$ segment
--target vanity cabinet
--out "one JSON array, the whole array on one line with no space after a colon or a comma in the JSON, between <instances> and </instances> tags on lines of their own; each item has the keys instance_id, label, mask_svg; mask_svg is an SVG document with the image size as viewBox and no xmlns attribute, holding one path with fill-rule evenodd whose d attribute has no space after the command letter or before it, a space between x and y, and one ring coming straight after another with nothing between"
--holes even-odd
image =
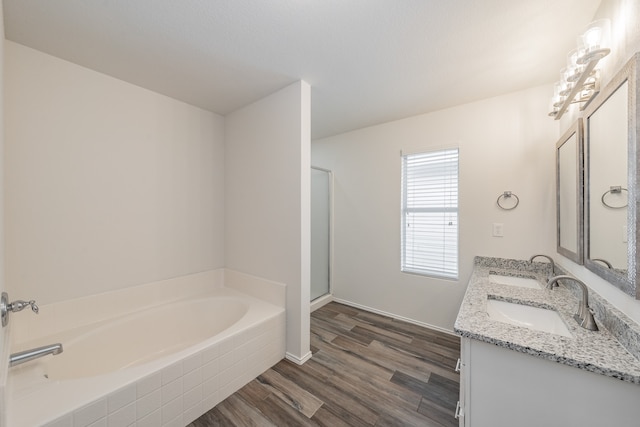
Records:
<instances>
[{"instance_id":1,"label":"vanity cabinet","mask_svg":"<svg viewBox=\"0 0 640 427\"><path fill-rule=\"evenodd\" d=\"M630 383L554 362L473 339L463 337L461 341L460 386L460 408L459 413L460 427L486 427L593 426L640 426L640 385Z\"/></svg>"},{"instance_id":2,"label":"vanity cabinet","mask_svg":"<svg viewBox=\"0 0 640 427\"><path fill-rule=\"evenodd\" d=\"M460 389L459 400L456 409L455 416L459 421L459 426L464 427L469 426L466 415L469 399L468 395L470 390L468 386L468 374L469 370L467 366L469 358L469 343L470 339L466 338L461 338L461 354L456 368L460 375Z\"/></svg>"}]
</instances>

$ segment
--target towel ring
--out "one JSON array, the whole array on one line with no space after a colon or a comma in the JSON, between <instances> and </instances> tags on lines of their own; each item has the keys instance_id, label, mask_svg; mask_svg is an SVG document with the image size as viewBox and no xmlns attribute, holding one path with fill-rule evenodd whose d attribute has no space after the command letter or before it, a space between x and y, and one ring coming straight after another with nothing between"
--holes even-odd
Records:
<instances>
[{"instance_id":1,"label":"towel ring","mask_svg":"<svg viewBox=\"0 0 640 427\"><path fill-rule=\"evenodd\" d=\"M625 204L621 206L613 206L608 204L605 200L605 196L608 194L621 194L623 190L628 192L628 190L627 189L620 186L611 186L609 190L603 193L601 200L602 204L609 208L614 209L620 209L624 208L628 206L628 202Z\"/></svg>"},{"instance_id":2,"label":"towel ring","mask_svg":"<svg viewBox=\"0 0 640 427\"><path fill-rule=\"evenodd\" d=\"M519 204L519 200L518 196L510 191L506 191L498 197L496 202L498 206L499 207L504 210L511 210L515 209L518 205ZM501 204L501 199L507 199L512 197L514 197L516 201L515 205L511 207L506 207Z\"/></svg>"}]
</instances>

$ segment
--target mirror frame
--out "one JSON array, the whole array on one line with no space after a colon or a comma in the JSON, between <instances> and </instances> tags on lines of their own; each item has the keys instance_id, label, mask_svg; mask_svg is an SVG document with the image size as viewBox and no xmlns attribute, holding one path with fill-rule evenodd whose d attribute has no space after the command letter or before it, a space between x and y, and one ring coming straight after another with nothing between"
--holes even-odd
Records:
<instances>
[{"instance_id":1,"label":"mirror frame","mask_svg":"<svg viewBox=\"0 0 640 427\"><path fill-rule=\"evenodd\" d=\"M569 259L579 264L583 264L584 242L584 227L583 223L584 213L584 163L583 159L584 151L583 125L581 117L561 136L556 145L556 205L557 237L556 241L557 247L557 252ZM560 148L575 135L576 137L576 175L575 179L576 199L576 233L577 239L575 252L567 248L561 246L561 227L560 220L561 216L560 201Z\"/></svg>"},{"instance_id":2,"label":"mirror frame","mask_svg":"<svg viewBox=\"0 0 640 427\"><path fill-rule=\"evenodd\" d=\"M640 52L637 52L613 78L586 110L584 116L585 140L585 200L584 263L585 267L635 298L640 300L640 289L639 285L640 269L636 257L638 253L637 245L638 241L637 234L640 230L637 213L640 200L637 193L639 188L640 176L638 175L640 130L639 123L637 116L640 111L638 104L640 97L638 93L638 70L640 66ZM590 259L590 211L589 142L590 135L589 124L589 119L610 97L624 82L628 82L628 115L627 119L628 129L628 169L627 174L628 196L627 227L628 238L627 245L628 272L626 276L614 273L606 267Z\"/></svg>"}]
</instances>

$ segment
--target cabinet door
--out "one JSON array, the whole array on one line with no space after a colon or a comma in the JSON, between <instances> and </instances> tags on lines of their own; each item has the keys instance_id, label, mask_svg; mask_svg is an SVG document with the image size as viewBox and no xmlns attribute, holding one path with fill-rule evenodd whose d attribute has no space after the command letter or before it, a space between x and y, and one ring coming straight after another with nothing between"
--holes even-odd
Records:
<instances>
[{"instance_id":1,"label":"cabinet door","mask_svg":"<svg viewBox=\"0 0 640 427\"><path fill-rule=\"evenodd\" d=\"M469 358L470 344L468 338L461 338L461 353L457 368L460 374L460 390L458 406L456 409L456 417L458 418L460 427L469 427L468 415L469 389L470 384L469 381L469 371L470 373Z\"/></svg>"}]
</instances>

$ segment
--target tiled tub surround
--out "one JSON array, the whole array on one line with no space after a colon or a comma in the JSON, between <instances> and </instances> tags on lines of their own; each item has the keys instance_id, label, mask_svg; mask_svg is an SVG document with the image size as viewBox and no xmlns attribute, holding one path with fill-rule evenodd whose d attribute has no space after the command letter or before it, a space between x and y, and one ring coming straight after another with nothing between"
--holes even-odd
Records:
<instances>
[{"instance_id":1,"label":"tiled tub surround","mask_svg":"<svg viewBox=\"0 0 640 427\"><path fill-rule=\"evenodd\" d=\"M573 318L578 306L579 300L571 280L552 290L544 289L550 274L550 265L542 262L531 262L494 258L476 257L474 269L454 327L456 333L463 336L607 376L640 385L640 359L637 352L640 326L629 319L594 292L589 292L590 305L595 309L599 331L589 331L579 326ZM487 314L487 299L493 299L556 310L560 315L574 337L570 338L491 320ZM540 282L541 289L531 289L494 283L487 277L492 273L533 278ZM556 266L556 274L563 273L563 268ZM613 326L612 332L606 329Z\"/></svg>"},{"instance_id":2,"label":"tiled tub surround","mask_svg":"<svg viewBox=\"0 0 640 427\"><path fill-rule=\"evenodd\" d=\"M28 426L185 426L283 358L285 350L285 286L229 270L216 270L124 290L41 307L41 315L11 319L14 325L12 351L55 342L69 343L69 350L57 356L50 356L10 369L8 407L6 425L15 427ZM179 316L186 310L202 308L210 300L212 309L195 315L196 324L211 324L211 312L224 311L222 306L237 305L243 311L237 315L226 312L227 327L214 336L173 348L172 343L166 342L167 351L155 349L156 355L124 367L105 373L105 366L119 355L119 347L125 340L108 343L114 354L96 354L87 360L74 351L73 340L89 340L110 335L103 332L137 316L155 315L154 326L162 323L161 319L176 308L172 315ZM184 331L184 337L197 337L199 331ZM68 364L62 362L65 356L80 358ZM124 323L131 326L120 329L134 330L135 323ZM68 313L74 307L81 307L75 315ZM154 327L147 327L148 335L154 335ZM49 368L53 378L44 378ZM95 309L84 311L88 304ZM156 334L161 338L170 334ZM216 307L215 300L223 304Z\"/></svg>"}]
</instances>

